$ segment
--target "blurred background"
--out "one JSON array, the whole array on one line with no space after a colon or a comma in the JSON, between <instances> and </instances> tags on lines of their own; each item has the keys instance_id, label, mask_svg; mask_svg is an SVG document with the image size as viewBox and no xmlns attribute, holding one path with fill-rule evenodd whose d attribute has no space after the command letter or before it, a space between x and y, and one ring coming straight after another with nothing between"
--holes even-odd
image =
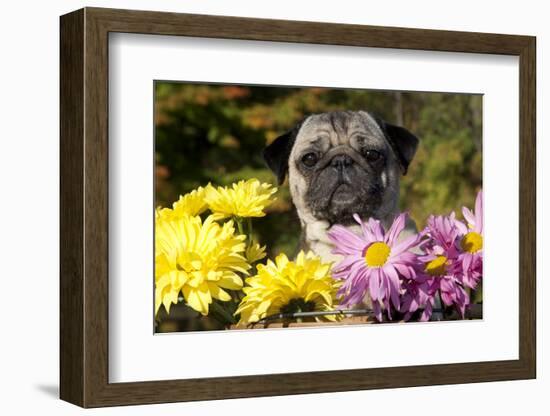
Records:
<instances>
[{"instance_id":1,"label":"blurred background","mask_svg":"<svg viewBox=\"0 0 550 416\"><path fill-rule=\"evenodd\" d=\"M156 176L155 205L169 208L180 195L206 184L228 185L235 181L254 177L277 186L276 179L263 161L262 150L277 137L292 128L296 123L309 114L334 110L366 110L377 114L387 121L404 127L420 138L419 148L406 176L402 177L401 207L407 210L421 229L430 214L447 214L454 210L460 219L462 205L473 207L476 193L482 185L482 96L477 94L435 93L318 88L202 84L156 81L155 86L155 142ZM273 257L281 251L293 255L298 245L300 226L291 202L288 187L283 185L276 194L277 200L267 209L268 216L254 220L255 239L268 247L268 256ZM202 322L197 328L185 326L185 330L205 329ZM165 327L161 332L183 329Z\"/></svg>"}]
</instances>

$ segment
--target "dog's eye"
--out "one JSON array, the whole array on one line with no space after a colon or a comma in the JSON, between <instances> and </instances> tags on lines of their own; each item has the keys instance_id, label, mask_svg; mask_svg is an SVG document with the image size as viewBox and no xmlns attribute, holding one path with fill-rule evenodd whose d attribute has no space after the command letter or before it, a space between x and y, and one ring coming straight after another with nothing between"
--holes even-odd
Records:
<instances>
[{"instance_id":1,"label":"dog's eye","mask_svg":"<svg viewBox=\"0 0 550 416\"><path fill-rule=\"evenodd\" d=\"M317 163L318 159L317 155L314 153L307 153L301 159L303 164L308 167L312 167Z\"/></svg>"},{"instance_id":2,"label":"dog's eye","mask_svg":"<svg viewBox=\"0 0 550 416\"><path fill-rule=\"evenodd\" d=\"M364 153L365 157L368 161L373 162L377 161L382 157L381 153L375 150L366 150Z\"/></svg>"}]
</instances>

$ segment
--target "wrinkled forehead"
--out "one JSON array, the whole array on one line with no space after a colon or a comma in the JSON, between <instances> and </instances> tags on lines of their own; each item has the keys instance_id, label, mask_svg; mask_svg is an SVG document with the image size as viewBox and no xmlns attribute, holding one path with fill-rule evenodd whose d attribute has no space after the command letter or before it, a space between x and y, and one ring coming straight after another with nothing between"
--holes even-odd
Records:
<instances>
[{"instance_id":1,"label":"wrinkled forehead","mask_svg":"<svg viewBox=\"0 0 550 416\"><path fill-rule=\"evenodd\" d=\"M305 120L296 139L296 144L302 147L310 145L320 146L326 149L332 147L353 142L355 138L359 137L369 140L374 144L385 145L384 134L376 121L371 115L366 112L355 112L347 111L345 112L332 112L312 115Z\"/></svg>"}]
</instances>

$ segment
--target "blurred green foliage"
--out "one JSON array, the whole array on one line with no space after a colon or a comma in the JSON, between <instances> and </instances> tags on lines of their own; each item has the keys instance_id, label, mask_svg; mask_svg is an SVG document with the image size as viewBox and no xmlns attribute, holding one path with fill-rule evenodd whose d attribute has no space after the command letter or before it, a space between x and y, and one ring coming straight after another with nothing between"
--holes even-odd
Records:
<instances>
[{"instance_id":1,"label":"blurred green foliage","mask_svg":"<svg viewBox=\"0 0 550 416\"><path fill-rule=\"evenodd\" d=\"M482 133L482 96L466 94L403 92L317 88L297 88L155 82L155 118L156 206L169 206L182 194L207 183L226 185L238 180L255 177L262 181L277 184L274 175L267 169L262 158L262 149L281 134L289 130L300 120L309 114L334 110L367 110L375 113L390 122L404 126L420 138L419 150L402 182L401 207L409 212L419 227L423 227L429 214L446 214L454 210L460 218L460 210L463 204L472 208L477 190L481 187L482 175L481 137ZM269 257L283 251L291 255L295 252L299 240L300 226L292 206L287 186L283 185L278 190L276 203L269 207L267 216L254 221L255 237L263 244L267 244Z\"/></svg>"}]
</instances>

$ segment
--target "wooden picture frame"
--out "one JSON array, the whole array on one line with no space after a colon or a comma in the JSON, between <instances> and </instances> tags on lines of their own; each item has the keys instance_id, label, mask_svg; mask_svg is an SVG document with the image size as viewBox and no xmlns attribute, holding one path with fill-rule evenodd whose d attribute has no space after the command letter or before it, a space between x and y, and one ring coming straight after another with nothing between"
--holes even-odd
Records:
<instances>
[{"instance_id":1,"label":"wooden picture frame","mask_svg":"<svg viewBox=\"0 0 550 416\"><path fill-rule=\"evenodd\" d=\"M536 42L534 37L522 36L321 23L92 8L86 8L62 16L60 22L61 103L60 254L60 398L83 407L92 407L327 392L536 378L536 321L535 270L536 237L535 60ZM109 383L108 374L108 111L108 35L114 32L321 44L509 55L519 56L520 173L519 334L519 359L515 360L330 371L127 383Z\"/></svg>"}]
</instances>

